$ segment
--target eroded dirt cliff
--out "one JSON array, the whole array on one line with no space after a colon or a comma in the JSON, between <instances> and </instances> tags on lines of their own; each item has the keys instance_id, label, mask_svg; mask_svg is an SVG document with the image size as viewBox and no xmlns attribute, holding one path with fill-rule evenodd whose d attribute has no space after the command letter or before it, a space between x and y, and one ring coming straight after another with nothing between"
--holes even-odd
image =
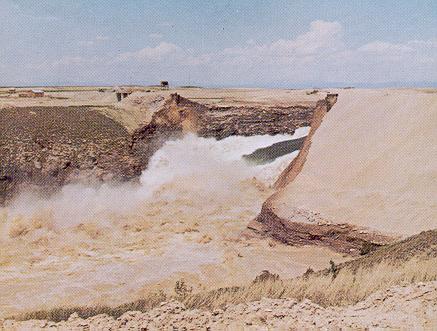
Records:
<instances>
[{"instance_id":1,"label":"eroded dirt cliff","mask_svg":"<svg viewBox=\"0 0 437 331\"><path fill-rule=\"evenodd\" d=\"M47 192L55 190L64 183L85 180L89 181L118 179L125 180L140 175L141 165L130 150L130 136L123 126L94 110L86 107L31 107L29 108L13 108L1 110L0 133L0 204L14 195L23 186L37 186Z\"/></svg>"},{"instance_id":2,"label":"eroded dirt cliff","mask_svg":"<svg viewBox=\"0 0 437 331\"><path fill-rule=\"evenodd\" d=\"M249 224L249 233L272 237L289 244L309 244L326 245L343 252L357 253L375 245L390 241L397 237L435 228L436 209L432 197L435 193L435 186L430 185L435 174L434 145L429 144L436 132L431 124L436 117L435 107L436 101L435 95L418 91L381 91L343 91L334 107L327 116L323 107L316 110L311 130L299 154L282 174L276 183L277 191L265 203L259 216Z\"/></svg>"},{"instance_id":3,"label":"eroded dirt cliff","mask_svg":"<svg viewBox=\"0 0 437 331\"><path fill-rule=\"evenodd\" d=\"M274 212L274 203L277 193L292 183L302 170L306 161L312 142L313 137L322 123L324 118L337 101L338 94L328 94L324 100L320 100L317 104L310 124L311 128L309 133L304 139L298 155L283 172L275 183L275 187L278 191L264 203L260 213L248 226L248 230L243 235L250 237L256 236L265 237L270 237L283 243L291 245L316 245L327 246L337 251L354 255L362 254L380 245L390 242L391 238L379 233L345 223L334 223L324 218L318 213L296 207L292 218L281 218Z\"/></svg>"}]
</instances>

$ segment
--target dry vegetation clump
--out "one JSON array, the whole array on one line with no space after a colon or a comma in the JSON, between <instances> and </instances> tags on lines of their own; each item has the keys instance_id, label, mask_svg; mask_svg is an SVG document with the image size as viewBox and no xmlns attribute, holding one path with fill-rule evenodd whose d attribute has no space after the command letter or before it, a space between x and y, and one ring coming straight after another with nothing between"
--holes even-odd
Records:
<instances>
[{"instance_id":1,"label":"dry vegetation clump","mask_svg":"<svg viewBox=\"0 0 437 331\"><path fill-rule=\"evenodd\" d=\"M143 299L131 302L114 307L107 306L103 305L99 306L89 306L67 307L61 307L48 310L43 310L26 313L16 316L11 317L10 319L21 320L47 320L57 322L67 320L73 313L77 313L80 318L87 318L101 314L106 314L115 318L119 317L128 311L147 311L157 306L162 302L166 301L168 297L164 292L153 292Z\"/></svg>"},{"instance_id":2,"label":"dry vegetation clump","mask_svg":"<svg viewBox=\"0 0 437 331\"><path fill-rule=\"evenodd\" d=\"M170 299L176 299L184 303L187 308L196 308L211 309L224 308L228 305L257 301L263 298L291 298L299 300L308 299L322 306L340 306L354 304L364 299L374 292L397 285L437 280L437 230L424 232L397 243L382 247L360 258L337 265L332 261L327 269L315 273L310 267L301 277L288 280L281 280L277 275L264 271L253 282L246 286L222 288L216 290L193 293L191 288L183 281L176 282L175 295L168 296L162 292L151 294L141 300L115 307L95 307L59 308L48 311L41 311L21 315L13 318L18 320L39 319L58 321L67 319L72 312L77 312L80 317L85 318L104 313L117 318L127 311L146 311Z\"/></svg>"},{"instance_id":3,"label":"dry vegetation clump","mask_svg":"<svg viewBox=\"0 0 437 331\"><path fill-rule=\"evenodd\" d=\"M254 282L248 286L227 288L192 295L184 302L187 307L216 309L224 307L228 304L235 304L259 300L264 297L273 298L293 298L299 300L308 299L322 306L334 306L354 304L364 299L371 294L379 290L402 284L437 280L437 230L431 230L416 235L399 242L377 249L366 255L357 259L337 265L332 260L328 269L315 273L310 267L302 277L286 280L281 280L276 277L270 277L264 276L264 281Z\"/></svg>"},{"instance_id":4,"label":"dry vegetation clump","mask_svg":"<svg viewBox=\"0 0 437 331\"><path fill-rule=\"evenodd\" d=\"M298 278L289 280L280 280L268 279L263 282L256 282L244 287L238 287L224 288L212 291L194 294L185 300L185 306L192 308L205 308L210 309L223 308L230 304L237 304L261 300L264 297L277 299L282 298L293 298L299 300L308 299L322 306L342 306L357 303L376 291L402 284L437 280L437 258L425 259L427 260L411 259L399 267L388 263L382 263L369 269L365 268L359 269L354 272L346 268L342 268L336 273L328 272L322 273L310 273Z\"/></svg>"}]
</instances>

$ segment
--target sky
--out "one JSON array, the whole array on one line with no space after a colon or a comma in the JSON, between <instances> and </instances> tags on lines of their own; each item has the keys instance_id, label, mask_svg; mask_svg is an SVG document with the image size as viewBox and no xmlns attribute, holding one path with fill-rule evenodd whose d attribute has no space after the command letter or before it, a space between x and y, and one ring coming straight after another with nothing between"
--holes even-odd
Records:
<instances>
[{"instance_id":1,"label":"sky","mask_svg":"<svg viewBox=\"0 0 437 331\"><path fill-rule=\"evenodd\" d=\"M235 87L258 87L357 86L437 86L437 0L317 0L234 0L149 1L129 0L122 1L70 0L0 0L0 85L89 85L154 84L166 79L173 85L189 85Z\"/></svg>"}]
</instances>

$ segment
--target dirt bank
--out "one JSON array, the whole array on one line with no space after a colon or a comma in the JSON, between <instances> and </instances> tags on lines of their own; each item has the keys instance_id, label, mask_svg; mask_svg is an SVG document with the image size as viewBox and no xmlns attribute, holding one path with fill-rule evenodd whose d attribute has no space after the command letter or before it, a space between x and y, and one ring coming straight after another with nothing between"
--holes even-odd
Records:
<instances>
[{"instance_id":1,"label":"dirt bank","mask_svg":"<svg viewBox=\"0 0 437 331\"><path fill-rule=\"evenodd\" d=\"M125 180L138 176L141 172L142 167L130 150L130 135L122 125L101 114L96 110L85 107L32 107L28 108L11 108L1 110L0 133L0 204L11 198L21 187L38 186L46 192L53 192L66 183L78 181Z\"/></svg>"},{"instance_id":2,"label":"dirt bank","mask_svg":"<svg viewBox=\"0 0 437 331\"><path fill-rule=\"evenodd\" d=\"M223 310L206 311L187 309L183 304L173 301L162 303L161 306L145 313L134 311L127 312L117 319L104 314L85 319L80 318L77 314L72 314L68 320L57 323L44 320L34 320L19 322L8 320L3 322L3 328L8 331L17 330L62 330L73 329L78 330L109 329L120 330L145 329L149 330L172 329L247 330L284 329L296 330L303 329L322 329L326 330L353 329L431 329L437 328L437 281L406 286L396 286L386 290L375 293L365 300L353 306L324 308L308 300L300 302L290 299L264 299L260 301L228 306Z\"/></svg>"},{"instance_id":3,"label":"dirt bank","mask_svg":"<svg viewBox=\"0 0 437 331\"><path fill-rule=\"evenodd\" d=\"M337 102L326 116L316 111L312 129L299 155L281 175L276 184L277 190L266 202L261 214L249 226L259 234L274 237L291 244L302 242L320 244L321 240L335 249L359 249L353 245L363 240L378 243L384 238L402 236L437 227L435 221L437 210L433 197L437 195L436 186L431 184L435 177L436 161L434 156L437 152L436 145L429 143L437 138L433 125L437 119L437 95L413 90L341 90ZM353 235L353 241L343 236L343 231Z\"/></svg>"},{"instance_id":4,"label":"dirt bank","mask_svg":"<svg viewBox=\"0 0 437 331\"><path fill-rule=\"evenodd\" d=\"M248 231L244 231L244 235L250 238L258 236L262 238L269 237L289 245L309 245L326 246L340 252L352 255L366 254L371 249L384 244L391 242L394 238L366 229L344 223L343 224L333 223L322 218L316 213L310 213L304 210L296 210L294 218L290 219L283 219L277 216L273 211L269 203L265 203L260 213L256 218L248 224Z\"/></svg>"},{"instance_id":5,"label":"dirt bank","mask_svg":"<svg viewBox=\"0 0 437 331\"><path fill-rule=\"evenodd\" d=\"M134 327L138 321L152 329L175 326L182 328L183 326L199 328L209 326L221 329L226 325L254 328L269 326L274 328L289 326L289 323L302 323L302 327L309 325L326 325L330 327L349 326L363 326L373 323L385 327L395 327L397 322L406 324L417 323L415 327L433 322L431 317L435 312L437 230L423 232L401 241L380 248L362 257L338 264L331 262L329 268L318 271L308 269L303 275L290 279L283 279L277 275L264 271L251 282L241 286L224 287L213 290L209 287L203 291L192 293L179 290L170 296L160 292L148 292L139 300L113 307L114 300L107 300L103 306L58 307L50 310L43 310L17 315L16 320L29 320L25 322L6 321L8 327L28 327L32 325L43 327L71 327L73 321L80 323L85 327L98 321L102 323L109 322L118 327L124 327L120 322L135 315L138 319L134 318L130 327ZM263 316L257 313L272 313ZM183 303L174 302L175 298ZM412 306L414 309L405 314ZM306 306L312 309L306 311ZM192 314L196 314L194 320Z\"/></svg>"}]
</instances>

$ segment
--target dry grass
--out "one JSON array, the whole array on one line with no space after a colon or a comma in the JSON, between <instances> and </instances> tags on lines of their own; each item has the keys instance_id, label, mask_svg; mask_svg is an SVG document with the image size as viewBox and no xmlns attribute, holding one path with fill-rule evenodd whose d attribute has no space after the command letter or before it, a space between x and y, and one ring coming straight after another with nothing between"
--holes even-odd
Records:
<instances>
[{"instance_id":1,"label":"dry grass","mask_svg":"<svg viewBox=\"0 0 437 331\"><path fill-rule=\"evenodd\" d=\"M33 319L40 320L48 320L58 322L63 320L67 320L70 315L76 312L80 317L85 318L91 317L100 314L106 314L116 318L128 311L146 311L157 306L162 302L167 300L168 298L163 292L149 294L146 298L139 300L114 307L104 306L92 306L70 307L61 307L48 310L35 311L11 317L11 319L22 320L29 320Z\"/></svg>"},{"instance_id":2,"label":"dry grass","mask_svg":"<svg viewBox=\"0 0 437 331\"><path fill-rule=\"evenodd\" d=\"M330 267L319 272L314 272L310 270L302 276L294 279L282 280L270 274L260 276L248 286L223 288L216 290L191 294L191 290L184 291L182 296L180 282L176 288L175 295L169 296L161 292L151 294L141 300L116 307L88 307L62 308L25 314L14 318L22 320L33 319L44 319L56 321L67 319L71 313L76 312L83 318L90 317L102 313L117 317L128 311L136 310L144 311L154 307L164 301L174 298L184 303L187 307L207 309L223 308L227 305L255 301L259 300L264 297L275 298L293 298L300 300L306 298L323 306L337 306L357 303L376 291L386 289L392 286L417 282L437 280L437 230L424 232L400 242L379 249L360 258L338 265L332 262Z\"/></svg>"},{"instance_id":3,"label":"dry grass","mask_svg":"<svg viewBox=\"0 0 437 331\"><path fill-rule=\"evenodd\" d=\"M275 298L293 298L299 300L308 299L323 306L339 306L357 303L376 291L388 288L394 285L437 280L437 257L425 260L413 259L399 266L387 263L381 263L369 269L365 267L354 272L346 268L340 269L337 274L330 272L316 273L290 280L268 280L243 287L226 288L213 291L195 294L186 299L184 303L191 308L204 308L208 309L223 308L229 304L235 304L260 300L264 297Z\"/></svg>"},{"instance_id":4,"label":"dry grass","mask_svg":"<svg viewBox=\"0 0 437 331\"><path fill-rule=\"evenodd\" d=\"M333 306L353 304L362 300L374 292L401 284L437 280L437 229L424 232L401 241L378 249L364 256L337 266L333 263L329 268L316 273L308 272L303 276L289 280L275 280L267 279L263 282L255 282L247 286L221 289L204 293L196 293L184 301L189 307L214 309L230 304L234 304L259 300L263 297L276 298L294 298L300 300L306 298L323 306Z\"/></svg>"}]
</instances>

